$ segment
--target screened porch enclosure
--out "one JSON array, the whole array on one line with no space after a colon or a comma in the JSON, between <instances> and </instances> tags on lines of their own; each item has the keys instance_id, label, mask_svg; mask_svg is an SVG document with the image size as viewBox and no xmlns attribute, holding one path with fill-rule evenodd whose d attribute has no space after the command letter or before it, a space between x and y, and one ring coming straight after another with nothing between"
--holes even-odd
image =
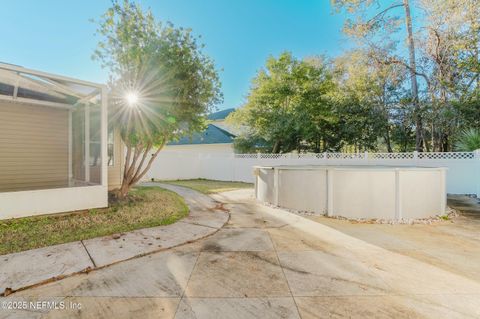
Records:
<instances>
[{"instance_id":1,"label":"screened porch enclosure","mask_svg":"<svg viewBox=\"0 0 480 319\"><path fill-rule=\"evenodd\" d=\"M107 166L108 161L107 138L107 103L105 86L98 84L27 69L17 66L0 63L0 219L22 215L42 214L107 206ZM36 199L30 206L20 202L22 200L30 201ZM45 203L53 200L57 203Z\"/></svg>"},{"instance_id":2,"label":"screened porch enclosure","mask_svg":"<svg viewBox=\"0 0 480 319\"><path fill-rule=\"evenodd\" d=\"M1 152L0 161L0 191L3 192L94 185L101 185L100 106L78 106L70 111L46 106L23 104L13 104L0 99L0 148ZM89 140L89 150L85 146L85 140ZM86 126L89 126L89 134L86 134ZM89 157L89 165L84 161ZM84 120L88 117L89 121Z\"/></svg>"}]
</instances>

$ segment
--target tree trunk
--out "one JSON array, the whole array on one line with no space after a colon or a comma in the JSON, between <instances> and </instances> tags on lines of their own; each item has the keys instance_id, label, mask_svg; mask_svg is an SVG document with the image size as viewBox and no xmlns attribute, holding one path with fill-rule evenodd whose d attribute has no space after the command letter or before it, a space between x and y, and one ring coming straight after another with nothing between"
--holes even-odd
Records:
<instances>
[{"instance_id":1,"label":"tree trunk","mask_svg":"<svg viewBox=\"0 0 480 319\"><path fill-rule=\"evenodd\" d=\"M277 140L274 145L272 151L272 153L276 153L275 154L280 152L280 148L281 144L279 140Z\"/></svg>"},{"instance_id":2,"label":"tree trunk","mask_svg":"<svg viewBox=\"0 0 480 319\"><path fill-rule=\"evenodd\" d=\"M387 147L387 151L388 153L392 153L393 151L391 144L390 133L388 128L387 127L386 133L384 138L385 138L386 145Z\"/></svg>"},{"instance_id":3,"label":"tree trunk","mask_svg":"<svg viewBox=\"0 0 480 319\"><path fill-rule=\"evenodd\" d=\"M421 152L423 151L423 131L422 116L420 110L419 100L418 93L418 86L416 74L415 46L413 36L412 22L411 17L411 13L409 4L409 0L403 0L405 11L405 20L407 32L407 39L409 54L409 59L410 69L409 67L411 82L411 86L414 112L415 116L416 134L416 151Z\"/></svg>"},{"instance_id":4,"label":"tree trunk","mask_svg":"<svg viewBox=\"0 0 480 319\"><path fill-rule=\"evenodd\" d=\"M449 150L449 138L447 133L443 133L442 136L442 152L448 152Z\"/></svg>"},{"instance_id":5,"label":"tree trunk","mask_svg":"<svg viewBox=\"0 0 480 319\"><path fill-rule=\"evenodd\" d=\"M385 132L385 133L384 137L387 148L387 153L391 153L393 152L391 144L390 132L389 119L389 115L387 102L386 91L386 81L384 80L382 84L382 101L381 106L382 104L382 110Z\"/></svg>"},{"instance_id":6,"label":"tree trunk","mask_svg":"<svg viewBox=\"0 0 480 319\"><path fill-rule=\"evenodd\" d=\"M128 184L129 183L122 183L121 187L120 188L117 193L117 198L120 199L124 199L128 193L128 192L130 188Z\"/></svg>"},{"instance_id":7,"label":"tree trunk","mask_svg":"<svg viewBox=\"0 0 480 319\"><path fill-rule=\"evenodd\" d=\"M424 133L422 133L423 140L423 144L426 151L429 152L430 152L430 146L426 137Z\"/></svg>"},{"instance_id":8,"label":"tree trunk","mask_svg":"<svg viewBox=\"0 0 480 319\"><path fill-rule=\"evenodd\" d=\"M131 160L132 150L132 146L127 146L127 151L126 158L124 166L124 172L123 177L122 184L116 195L118 199L124 199L130 190L135 184L139 182L148 171L162 148L163 148L163 144L159 146L157 150L153 153L148 161L146 166L144 165L147 158L152 148L151 144L145 145L136 146L133 153L133 157ZM137 162L141 155L141 161L137 164Z\"/></svg>"}]
</instances>

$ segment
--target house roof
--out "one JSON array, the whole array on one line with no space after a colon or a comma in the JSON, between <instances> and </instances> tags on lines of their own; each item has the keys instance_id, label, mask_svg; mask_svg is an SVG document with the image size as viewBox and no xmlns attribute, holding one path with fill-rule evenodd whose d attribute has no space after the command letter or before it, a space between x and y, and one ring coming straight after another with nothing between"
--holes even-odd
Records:
<instances>
[{"instance_id":1,"label":"house roof","mask_svg":"<svg viewBox=\"0 0 480 319\"><path fill-rule=\"evenodd\" d=\"M168 145L188 145L211 144L232 143L236 135L226 128L224 122L225 118L236 109L230 108L209 114L207 117L210 122L204 132L195 133L191 136L186 136L177 141L170 142Z\"/></svg>"},{"instance_id":2,"label":"house roof","mask_svg":"<svg viewBox=\"0 0 480 319\"><path fill-rule=\"evenodd\" d=\"M168 145L179 145L212 144L229 143L233 143L233 138L236 136L218 127L213 124L209 124L206 130L200 133L196 133L191 136L187 136L180 139L180 140L168 143Z\"/></svg>"},{"instance_id":3,"label":"house roof","mask_svg":"<svg viewBox=\"0 0 480 319\"><path fill-rule=\"evenodd\" d=\"M96 103L100 103L100 92L104 87L104 85L53 74L21 67L21 66L0 62L0 99L21 102L42 102L46 105L67 107L71 108L78 104L82 104L90 102Z\"/></svg>"},{"instance_id":4,"label":"house roof","mask_svg":"<svg viewBox=\"0 0 480 319\"><path fill-rule=\"evenodd\" d=\"M212 113L209 115L208 116L208 120L216 121L219 120L223 120L231 113L235 110L234 108L230 108L228 109L222 110Z\"/></svg>"}]
</instances>

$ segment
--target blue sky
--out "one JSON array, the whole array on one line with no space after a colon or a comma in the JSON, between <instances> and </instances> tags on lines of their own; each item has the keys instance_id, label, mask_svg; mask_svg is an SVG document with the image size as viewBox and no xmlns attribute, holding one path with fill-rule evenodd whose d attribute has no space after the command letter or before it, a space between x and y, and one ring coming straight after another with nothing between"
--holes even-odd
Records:
<instances>
[{"instance_id":1,"label":"blue sky","mask_svg":"<svg viewBox=\"0 0 480 319\"><path fill-rule=\"evenodd\" d=\"M269 55L277 55L284 50L288 50L298 57L320 54L337 55L349 47L349 42L341 32L344 19L343 15L334 15L328 0L140 0L140 4L145 7L150 7L158 19L172 21L176 26L191 27L196 35L201 35L206 46L205 50L215 61L220 73L225 100L220 109L240 106L249 89L251 79L262 66ZM91 60L91 54L96 45L95 26L89 19L99 17L111 3L107 0L90 0L76 1L54 0L2 0L0 14L0 24L2 32L2 39L0 47L0 61L98 82L105 82L107 78L107 71L101 69L97 62Z\"/></svg>"}]
</instances>

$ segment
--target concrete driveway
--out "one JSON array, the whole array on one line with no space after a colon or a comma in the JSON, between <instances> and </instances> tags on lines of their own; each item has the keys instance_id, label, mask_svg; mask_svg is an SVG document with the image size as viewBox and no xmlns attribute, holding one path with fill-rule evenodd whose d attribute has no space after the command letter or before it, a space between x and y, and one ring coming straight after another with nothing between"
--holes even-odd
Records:
<instances>
[{"instance_id":1,"label":"concrete driveway","mask_svg":"<svg viewBox=\"0 0 480 319\"><path fill-rule=\"evenodd\" d=\"M0 317L26 318L319 318L478 318L480 314L480 221L470 217L459 218L455 223L445 222L434 225L396 225L354 224L350 222L319 217L304 218L282 210L266 207L255 202L249 189L216 195L215 199L225 203L231 214L230 220L225 227L211 237L174 249L117 264L109 267L10 295L0 301L64 301L66 306L81 309L12 311L0 310Z\"/></svg>"}]
</instances>

